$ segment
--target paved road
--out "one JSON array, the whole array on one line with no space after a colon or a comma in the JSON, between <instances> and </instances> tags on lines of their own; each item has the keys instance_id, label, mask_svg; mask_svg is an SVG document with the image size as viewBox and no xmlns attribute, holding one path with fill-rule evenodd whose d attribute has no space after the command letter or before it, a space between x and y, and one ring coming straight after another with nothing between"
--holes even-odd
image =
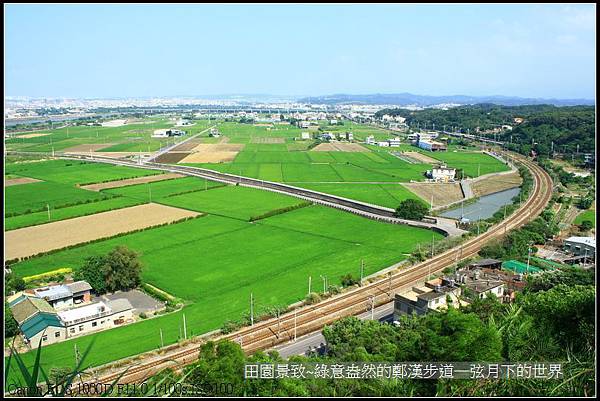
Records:
<instances>
[{"instance_id":1,"label":"paved road","mask_svg":"<svg viewBox=\"0 0 600 401\"><path fill-rule=\"evenodd\" d=\"M79 160L140 168L157 170L199 177L222 183L245 186L289 195L318 204L339 209L374 220L394 224L405 224L411 226L435 230L449 236L460 236L466 232L457 227L455 222L449 223L449 221L434 217L429 217L431 222L400 219L394 216L394 209L358 201L316 191L298 187L283 183L262 180L220 172L204 168L178 165L173 165L151 162L142 163L141 159L136 162L129 160L95 156L91 154L78 154L72 153L66 154L53 152L51 157ZM26 155L30 154L39 155L44 153L36 152L7 151L6 154Z\"/></svg>"},{"instance_id":2,"label":"paved road","mask_svg":"<svg viewBox=\"0 0 600 401\"><path fill-rule=\"evenodd\" d=\"M323 350L326 341L321 332L317 332L298 338L296 342L287 343L274 348L284 358L288 358L295 355L304 355L313 349ZM393 309L394 302L389 303L374 309L373 314L373 318L383 322L391 322L393 319ZM371 319L371 312L369 311L356 316L362 320Z\"/></svg>"}]
</instances>

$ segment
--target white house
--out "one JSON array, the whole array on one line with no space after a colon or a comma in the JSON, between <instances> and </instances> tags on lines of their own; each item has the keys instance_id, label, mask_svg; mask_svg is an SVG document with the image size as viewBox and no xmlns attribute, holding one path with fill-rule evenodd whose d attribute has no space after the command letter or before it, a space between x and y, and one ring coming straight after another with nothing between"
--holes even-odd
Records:
<instances>
[{"instance_id":1,"label":"white house","mask_svg":"<svg viewBox=\"0 0 600 401\"><path fill-rule=\"evenodd\" d=\"M115 327L133 321L133 307L127 299L123 298L106 302L97 302L81 307L58 312L58 316L66 329L66 337L69 338L99 330Z\"/></svg>"},{"instance_id":2,"label":"white house","mask_svg":"<svg viewBox=\"0 0 600 401\"><path fill-rule=\"evenodd\" d=\"M302 132L301 135L301 139L303 140L310 139L310 133L308 132Z\"/></svg>"},{"instance_id":3,"label":"white house","mask_svg":"<svg viewBox=\"0 0 600 401\"><path fill-rule=\"evenodd\" d=\"M456 173L456 170L453 168L449 168L445 165L442 165L435 167L431 170L427 170L427 176L432 179L436 181L444 182L448 182L453 181Z\"/></svg>"},{"instance_id":4,"label":"white house","mask_svg":"<svg viewBox=\"0 0 600 401\"><path fill-rule=\"evenodd\" d=\"M373 145L375 145L375 141L374 136L370 135L372 136L367 136L366 139L366 144Z\"/></svg>"},{"instance_id":5,"label":"white house","mask_svg":"<svg viewBox=\"0 0 600 401\"><path fill-rule=\"evenodd\" d=\"M396 137L388 139L389 145L391 147L399 147L400 145L400 139L399 137Z\"/></svg>"},{"instance_id":6,"label":"white house","mask_svg":"<svg viewBox=\"0 0 600 401\"><path fill-rule=\"evenodd\" d=\"M389 147L390 145L391 144L387 141L379 141L378 143L377 141L377 146L384 147Z\"/></svg>"}]
</instances>

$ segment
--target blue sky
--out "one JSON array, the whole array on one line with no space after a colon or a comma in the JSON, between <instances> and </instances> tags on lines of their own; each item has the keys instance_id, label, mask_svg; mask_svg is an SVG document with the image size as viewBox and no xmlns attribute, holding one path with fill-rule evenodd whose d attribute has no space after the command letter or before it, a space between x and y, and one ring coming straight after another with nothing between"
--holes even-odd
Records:
<instances>
[{"instance_id":1,"label":"blue sky","mask_svg":"<svg viewBox=\"0 0 600 401\"><path fill-rule=\"evenodd\" d=\"M57 97L115 97L238 94L319 95L338 93L392 93L407 92L426 95L500 95L530 97L595 98L595 5L293 5L12 5L5 5L5 94L10 96Z\"/></svg>"}]
</instances>

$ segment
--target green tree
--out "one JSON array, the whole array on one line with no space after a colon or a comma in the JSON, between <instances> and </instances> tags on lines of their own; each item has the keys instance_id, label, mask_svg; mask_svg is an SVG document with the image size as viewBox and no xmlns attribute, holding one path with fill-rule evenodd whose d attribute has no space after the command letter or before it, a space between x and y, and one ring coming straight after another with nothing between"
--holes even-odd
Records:
<instances>
[{"instance_id":1,"label":"green tree","mask_svg":"<svg viewBox=\"0 0 600 401\"><path fill-rule=\"evenodd\" d=\"M424 327L421 333L422 340L420 347L419 360L442 361L501 361L502 342L499 333L493 326L489 326L482 322L475 313L463 313L453 308L449 308L447 312L428 314L424 320Z\"/></svg>"},{"instance_id":2,"label":"green tree","mask_svg":"<svg viewBox=\"0 0 600 401\"><path fill-rule=\"evenodd\" d=\"M583 220L579 226L580 230L584 232L586 232L590 230L594 227L593 223L589 220Z\"/></svg>"},{"instance_id":3,"label":"green tree","mask_svg":"<svg viewBox=\"0 0 600 401\"><path fill-rule=\"evenodd\" d=\"M5 276L5 281L6 285L5 289L7 295L13 292L17 292L25 290L26 284L24 280L20 277L11 272Z\"/></svg>"},{"instance_id":4,"label":"green tree","mask_svg":"<svg viewBox=\"0 0 600 401\"><path fill-rule=\"evenodd\" d=\"M17 322L14 318L7 302L5 302L4 309L4 315L5 337L13 337L19 333L19 327Z\"/></svg>"},{"instance_id":5,"label":"green tree","mask_svg":"<svg viewBox=\"0 0 600 401\"><path fill-rule=\"evenodd\" d=\"M106 281L106 286L107 290L113 292L119 290L129 290L135 288L141 284L141 273L142 265L138 258L138 254L131 250L123 246L118 246L105 257L104 269L104 277Z\"/></svg>"},{"instance_id":6,"label":"green tree","mask_svg":"<svg viewBox=\"0 0 600 401\"><path fill-rule=\"evenodd\" d=\"M108 254L103 256L93 256L86 259L82 267L74 273L74 278L78 280L85 280L90 284L96 293L101 294L108 292L113 292L119 290L129 290L138 286L142 282L140 277L142 265L136 253L123 246L118 246Z\"/></svg>"},{"instance_id":7,"label":"green tree","mask_svg":"<svg viewBox=\"0 0 600 401\"><path fill-rule=\"evenodd\" d=\"M426 215L428 211L428 207L424 202L414 199L408 199L403 201L402 201L395 211L394 215L399 218L405 219L416 220L421 220Z\"/></svg>"},{"instance_id":8,"label":"green tree","mask_svg":"<svg viewBox=\"0 0 600 401\"><path fill-rule=\"evenodd\" d=\"M105 293L107 291L106 287L106 283L104 279L104 264L105 260L103 256L92 256L85 259L83 264L73 275L74 280L83 280L87 281L96 293L101 294Z\"/></svg>"}]
</instances>

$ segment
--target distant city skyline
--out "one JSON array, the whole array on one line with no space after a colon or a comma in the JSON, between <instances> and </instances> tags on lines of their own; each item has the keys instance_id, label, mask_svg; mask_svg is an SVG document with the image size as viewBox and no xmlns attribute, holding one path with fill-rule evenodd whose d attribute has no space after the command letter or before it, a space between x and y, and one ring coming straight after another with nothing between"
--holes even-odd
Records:
<instances>
[{"instance_id":1,"label":"distant city skyline","mask_svg":"<svg viewBox=\"0 0 600 401\"><path fill-rule=\"evenodd\" d=\"M261 94L294 98L340 94L380 94L411 93L421 95L511 96L528 98L595 99L595 4L499 5L27 5L5 4L5 95L39 98L95 98L188 97Z\"/></svg>"}]
</instances>

